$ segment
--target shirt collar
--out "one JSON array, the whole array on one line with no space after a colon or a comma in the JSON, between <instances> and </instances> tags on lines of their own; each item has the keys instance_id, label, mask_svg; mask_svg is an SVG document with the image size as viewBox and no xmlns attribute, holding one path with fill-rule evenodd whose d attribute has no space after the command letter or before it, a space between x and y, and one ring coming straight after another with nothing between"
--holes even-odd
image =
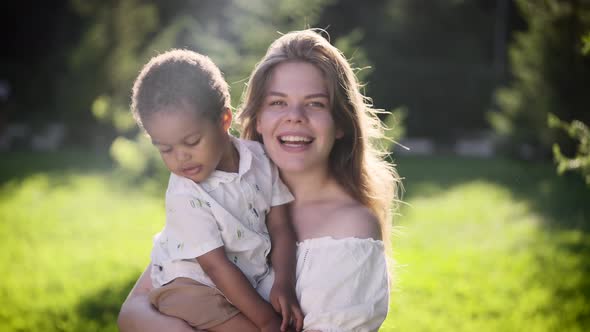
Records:
<instances>
[{"instance_id":1,"label":"shirt collar","mask_svg":"<svg viewBox=\"0 0 590 332\"><path fill-rule=\"evenodd\" d=\"M253 155L252 152L241 140L230 135L230 138L235 146L239 153L239 176L241 177L249 171L251 167Z\"/></svg>"},{"instance_id":2,"label":"shirt collar","mask_svg":"<svg viewBox=\"0 0 590 332\"><path fill-rule=\"evenodd\" d=\"M221 183L228 183L234 181L236 178L241 177L250 170L252 161L252 153L245 144L242 143L241 140L230 135L230 139L232 143L238 151L239 155L239 166L238 173L233 173L217 170L213 171L211 175L204 181L200 183L203 189L204 189L208 192L215 190Z\"/></svg>"}]
</instances>

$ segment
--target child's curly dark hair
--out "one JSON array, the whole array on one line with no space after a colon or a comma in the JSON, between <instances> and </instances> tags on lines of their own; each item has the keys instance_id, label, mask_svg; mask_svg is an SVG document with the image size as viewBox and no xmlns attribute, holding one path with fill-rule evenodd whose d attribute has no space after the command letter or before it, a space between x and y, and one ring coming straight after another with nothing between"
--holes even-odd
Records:
<instances>
[{"instance_id":1,"label":"child's curly dark hair","mask_svg":"<svg viewBox=\"0 0 590 332\"><path fill-rule=\"evenodd\" d=\"M213 121L218 121L223 110L230 107L229 87L218 67L208 57L190 50L173 49L152 58L142 69L134 83L132 91L131 110L133 115L139 126L143 128L143 122L156 112L161 112L174 107L186 107Z\"/></svg>"}]
</instances>

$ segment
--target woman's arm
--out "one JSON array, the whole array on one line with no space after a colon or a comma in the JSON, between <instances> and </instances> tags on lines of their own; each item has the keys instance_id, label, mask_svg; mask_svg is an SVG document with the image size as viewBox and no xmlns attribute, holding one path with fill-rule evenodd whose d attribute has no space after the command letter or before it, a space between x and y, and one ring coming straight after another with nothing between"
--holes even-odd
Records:
<instances>
[{"instance_id":1,"label":"woman's arm","mask_svg":"<svg viewBox=\"0 0 590 332\"><path fill-rule=\"evenodd\" d=\"M160 331L181 332L195 332L187 323L180 319L164 315L157 311L149 302L148 295L153 287L150 275L150 264L140 277L126 299L121 308L117 323L121 332L156 332Z\"/></svg>"}]
</instances>

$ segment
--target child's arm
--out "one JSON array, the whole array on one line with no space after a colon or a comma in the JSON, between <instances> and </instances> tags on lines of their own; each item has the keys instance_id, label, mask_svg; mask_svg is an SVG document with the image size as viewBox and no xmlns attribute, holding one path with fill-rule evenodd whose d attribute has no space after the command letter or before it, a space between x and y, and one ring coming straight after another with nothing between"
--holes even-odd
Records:
<instances>
[{"instance_id":1,"label":"child's arm","mask_svg":"<svg viewBox=\"0 0 590 332\"><path fill-rule=\"evenodd\" d=\"M270 300L273 307L276 311L281 313L283 319L280 330L285 331L291 320L293 320L296 331L300 331L303 326L303 315L299 303L296 298L295 289L296 278L295 274L296 258L296 242L294 232L288 218L287 209L287 205L283 204L271 208L266 221L271 240L271 264L275 271L275 280L270 295Z\"/></svg>"},{"instance_id":2,"label":"child's arm","mask_svg":"<svg viewBox=\"0 0 590 332\"><path fill-rule=\"evenodd\" d=\"M117 322L120 331L125 332L155 332L162 331L185 332L195 332L187 323L180 319L164 315L157 311L149 302L148 295L152 288L152 283L150 275L150 264L138 280L123 304L120 311Z\"/></svg>"},{"instance_id":3,"label":"child's arm","mask_svg":"<svg viewBox=\"0 0 590 332\"><path fill-rule=\"evenodd\" d=\"M244 275L241 270L228 260L226 256L224 247L220 247L210 251L196 258L198 262L217 287L227 298L236 307L259 328L263 331L278 331L280 324L280 319L271 306L261 298Z\"/></svg>"}]
</instances>

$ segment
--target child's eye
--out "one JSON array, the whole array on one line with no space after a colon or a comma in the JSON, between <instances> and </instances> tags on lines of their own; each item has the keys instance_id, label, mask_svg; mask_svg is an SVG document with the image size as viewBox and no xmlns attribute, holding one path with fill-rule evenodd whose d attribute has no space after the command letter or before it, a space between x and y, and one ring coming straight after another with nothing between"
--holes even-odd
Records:
<instances>
[{"instance_id":1,"label":"child's eye","mask_svg":"<svg viewBox=\"0 0 590 332\"><path fill-rule=\"evenodd\" d=\"M201 140L200 137L199 139L192 141L187 142L186 144L189 146L195 146L199 144Z\"/></svg>"},{"instance_id":2,"label":"child's eye","mask_svg":"<svg viewBox=\"0 0 590 332\"><path fill-rule=\"evenodd\" d=\"M161 154L166 154L172 152L172 149L170 148L160 148L159 150Z\"/></svg>"}]
</instances>

